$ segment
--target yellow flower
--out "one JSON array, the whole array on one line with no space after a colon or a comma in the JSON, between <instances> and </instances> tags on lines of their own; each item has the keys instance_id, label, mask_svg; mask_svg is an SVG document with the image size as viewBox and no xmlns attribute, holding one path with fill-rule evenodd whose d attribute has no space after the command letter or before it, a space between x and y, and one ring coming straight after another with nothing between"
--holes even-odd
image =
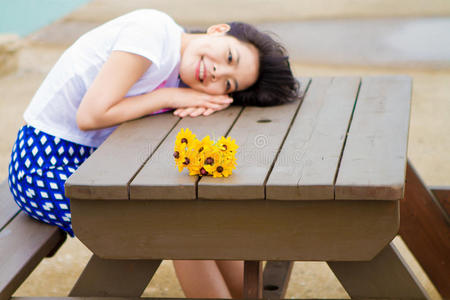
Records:
<instances>
[{"instance_id":1,"label":"yellow flower","mask_svg":"<svg viewBox=\"0 0 450 300\"><path fill-rule=\"evenodd\" d=\"M178 166L179 172L181 172L185 167L189 167L190 163L189 151L184 150L186 149L180 148L179 147L179 151L175 151L174 154L176 165ZM175 157L176 155L178 158Z\"/></svg>"},{"instance_id":2,"label":"yellow flower","mask_svg":"<svg viewBox=\"0 0 450 300\"><path fill-rule=\"evenodd\" d=\"M189 175L205 175L205 171L203 170L202 169L204 161L204 150L213 147L214 142L211 140L209 136L206 136L200 141L196 138L192 144L192 148L190 148L189 159L190 159L190 163L188 167L190 172Z\"/></svg>"},{"instance_id":3,"label":"yellow flower","mask_svg":"<svg viewBox=\"0 0 450 300\"><path fill-rule=\"evenodd\" d=\"M190 162L188 166L187 166L189 170L189 175L198 175L200 171L201 165L202 165L200 156L199 155L199 149L201 149L201 143L199 140L195 139L192 143L192 148L191 146L188 150L188 157Z\"/></svg>"},{"instance_id":4,"label":"yellow flower","mask_svg":"<svg viewBox=\"0 0 450 300\"><path fill-rule=\"evenodd\" d=\"M195 138L195 134L193 134L187 127L185 131L185 129L181 128L180 132L177 135L175 143L175 146L182 146L184 143L184 146L188 146L189 147L192 142L193 142Z\"/></svg>"},{"instance_id":5,"label":"yellow flower","mask_svg":"<svg viewBox=\"0 0 450 300\"><path fill-rule=\"evenodd\" d=\"M212 174L214 178L219 177L228 177L230 174L231 176L232 170L236 167L224 160L222 164L218 164L212 172Z\"/></svg>"},{"instance_id":6,"label":"yellow flower","mask_svg":"<svg viewBox=\"0 0 450 300\"><path fill-rule=\"evenodd\" d=\"M222 136L217 142L215 145L222 151L229 155L230 155L234 156L238 147L235 142L235 139L231 140L231 136L226 138Z\"/></svg>"},{"instance_id":7,"label":"yellow flower","mask_svg":"<svg viewBox=\"0 0 450 300\"><path fill-rule=\"evenodd\" d=\"M186 150L184 147L175 146L174 150L173 155L174 158L176 163L177 163L181 160L183 155Z\"/></svg>"},{"instance_id":8,"label":"yellow flower","mask_svg":"<svg viewBox=\"0 0 450 300\"><path fill-rule=\"evenodd\" d=\"M186 130L181 129L176 138L173 156L180 172L187 167L189 171L189 175L197 175L202 176L211 175L214 177L228 177L236 167L236 160L235 155L238 147L235 142L236 141L229 138L221 137L216 143L207 136L206 136L200 141L196 139L194 134L187 128Z\"/></svg>"},{"instance_id":9,"label":"yellow flower","mask_svg":"<svg viewBox=\"0 0 450 300\"><path fill-rule=\"evenodd\" d=\"M210 137L209 136L205 136L203 139L196 144L196 150L198 154L201 154L204 149L206 148L210 148L214 146L214 141L210 139Z\"/></svg>"},{"instance_id":10,"label":"yellow flower","mask_svg":"<svg viewBox=\"0 0 450 300\"><path fill-rule=\"evenodd\" d=\"M208 175L213 175L213 177L228 177L231 173L233 168L236 168L233 164L233 159L222 150L221 150L216 147L210 147L205 153L204 160L204 164L203 168L204 168Z\"/></svg>"},{"instance_id":11,"label":"yellow flower","mask_svg":"<svg viewBox=\"0 0 450 300\"><path fill-rule=\"evenodd\" d=\"M236 168L236 159L234 155L226 155L223 160L223 164L220 166L224 169L222 171L219 167L215 170L218 172L212 174L216 176L213 177L221 177L219 176L227 177L232 174L232 170Z\"/></svg>"}]
</instances>

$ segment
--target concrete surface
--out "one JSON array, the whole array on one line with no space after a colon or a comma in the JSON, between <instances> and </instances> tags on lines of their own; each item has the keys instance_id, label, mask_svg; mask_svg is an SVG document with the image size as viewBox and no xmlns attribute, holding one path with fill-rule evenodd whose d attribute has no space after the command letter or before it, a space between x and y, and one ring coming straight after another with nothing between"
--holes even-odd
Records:
<instances>
[{"instance_id":1,"label":"concrete surface","mask_svg":"<svg viewBox=\"0 0 450 300\"><path fill-rule=\"evenodd\" d=\"M404 36L419 34L433 42L432 32L427 33L426 25L441 21L447 22L450 15L450 1L388 0L358 1L340 0L319 0L315 1L297 0L277 1L273 0L247 1L230 0L226 2L199 0L186 2L181 0L165 1L161 0L155 1L135 0L126 2L117 0L94 0L66 18L28 37L25 41L27 46L21 51L18 71L0 78L0 127L2 131L0 146L0 180L6 178L10 151L18 129L22 123L21 115L42 80L64 50L78 35L107 20L136 8L153 6L170 14L182 25L203 27L209 24L232 20L239 20L256 23L271 22L270 29L279 31L279 35L290 45L290 37L285 32L292 30L294 23L282 24L277 22L295 22L295 31L304 36L294 41L301 51L291 48L292 64L295 73L300 76L385 74L407 74L413 78L413 86L410 133L408 147L408 156L427 184L436 185L450 185L450 117L450 68L445 66L446 53L432 52L419 42L421 57L409 51L410 63L404 64L392 57L407 52L414 41ZM88 260L91 252L75 238L67 241L53 258L45 259L18 290L14 296L66 296ZM297 262L294 267L286 298L344 298L348 296L327 266L321 262ZM165 261L146 290L143 296L162 297L184 297L170 261ZM441 298L400 239L396 237L395 242L433 299ZM370 38L360 40L362 30L373 33L373 44ZM434 17L419 26L404 26L422 22L423 17ZM380 61L378 53L391 58L391 62ZM438 57L445 64L437 66L432 58ZM390 24L383 24L387 17L392 19ZM382 30L376 28L376 23L384 28L385 37ZM356 47L359 51L351 52L348 47ZM321 54L314 56L314 48ZM397 20L392 17L409 17ZM343 53L346 49L354 55ZM419 17L413 22L411 17ZM373 18L385 18L380 21Z\"/></svg>"},{"instance_id":2,"label":"concrete surface","mask_svg":"<svg viewBox=\"0 0 450 300\"><path fill-rule=\"evenodd\" d=\"M450 18L384 19L359 19L321 20L297 22L268 23L258 26L262 29L271 31L278 35L280 40L284 42L291 58L297 62L321 64L343 65L382 66L388 67L392 65L399 67L427 68L442 69L450 68Z\"/></svg>"},{"instance_id":3,"label":"concrete surface","mask_svg":"<svg viewBox=\"0 0 450 300\"><path fill-rule=\"evenodd\" d=\"M14 34L0 34L0 76L3 76L12 72L16 71L18 66L18 54L21 47L21 41L19 36Z\"/></svg>"}]
</instances>

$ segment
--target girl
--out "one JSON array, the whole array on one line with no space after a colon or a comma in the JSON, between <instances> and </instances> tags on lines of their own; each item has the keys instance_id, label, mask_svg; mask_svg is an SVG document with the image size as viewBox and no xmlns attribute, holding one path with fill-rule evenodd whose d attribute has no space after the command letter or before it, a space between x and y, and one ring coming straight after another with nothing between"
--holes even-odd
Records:
<instances>
[{"instance_id":1,"label":"girl","mask_svg":"<svg viewBox=\"0 0 450 300\"><path fill-rule=\"evenodd\" d=\"M83 35L61 56L36 93L24 114L25 124L20 130L12 150L8 181L10 189L18 205L29 215L37 220L58 226L73 236L69 200L64 195L64 182L111 133L121 122L171 110L180 117L206 115L224 109L233 102L242 105L274 105L294 100L297 95L297 83L293 77L284 49L267 35L244 23L219 24L209 27L206 33L196 34L187 33L168 16L161 12L146 9L132 12L111 21ZM196 298L222 298L241 297L243 281L243 261L174 261L175 270L187 297Z\"/></svg>"}]
</instances>

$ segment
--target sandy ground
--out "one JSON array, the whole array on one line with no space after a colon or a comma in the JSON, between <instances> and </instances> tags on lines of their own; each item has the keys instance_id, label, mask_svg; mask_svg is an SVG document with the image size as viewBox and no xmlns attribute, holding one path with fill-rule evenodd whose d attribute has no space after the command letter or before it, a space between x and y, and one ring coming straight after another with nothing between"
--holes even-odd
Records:
<instances>
[{"instance_id":1,"label":"sandy ground","mask_svg":"<svg viewBox=\"0 0 450 300\"><path fill-rule=\"evenodd\" d=\"M450 121L448 117L450 110L450 70L430 68L401 68L393 65L388 68L375 66L321 65L292 62L294 71L299 76L400 74L407 74L413 78L413 87L411 121L407 155L428 185L450 185ZM198 0L190 2L191 10L187 13L181 10L182 0L169 2L159 1L152 2L152 7L162 9L175 17L182 24L200 25L221 21L223 16L253 22L268 21L272 22L308 19L357 18L423 16L450 16L450 1L389 1L385 0L369 1L271 1L267 0L255 1L229 1L227 5ZM10 150L22 121L21 116L29 101L48 71L64 50L67 44L48 41L51 37L39 39L28 38L26 47L21 51L19 68L17 72L0 78L0 127L3 131L1 136L0 151L0 180L6 178ZM45 259L40 264L14 295L16 296L66 296L92 253L76 238L67 241L53 258ZM297 262L294 267L286 298L349 298L325 263L319 262ZM121 2L117 0L97 0L72 14L59 25L70 24L64 28L77 32L80 28L86 28L120 14L138 7L148 7L145 0ZM143 296L162 297L184 297L176 278L171 261L164 261L145 291ZM434 287L411 256L399 237L395 242L433 299L441 299ZM59 32L54 27L52 32ZM238 4L241 9L235 9Z\"/></svg>"}]
</instances>

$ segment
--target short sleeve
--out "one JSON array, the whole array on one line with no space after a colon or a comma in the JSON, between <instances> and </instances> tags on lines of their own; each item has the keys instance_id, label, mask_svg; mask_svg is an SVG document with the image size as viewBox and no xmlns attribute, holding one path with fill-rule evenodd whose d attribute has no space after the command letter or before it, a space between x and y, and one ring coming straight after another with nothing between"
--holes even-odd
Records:
<instances>
[{"instance_id":1,"label":"short sleeve","mask_svg":"<svg viewBox=\"0 0 450 300\"><path fill-rule=\"evenodd\" d=\"M126 15L126 18L123 19L123 26L119 32L116 40L111 50L118 50L132 53L140 55L150 60L155 67L159 69L164 47L167 37L167 30L166 25L168 16L153 10L139 10Z\"/></svg>"}]
</instances>

